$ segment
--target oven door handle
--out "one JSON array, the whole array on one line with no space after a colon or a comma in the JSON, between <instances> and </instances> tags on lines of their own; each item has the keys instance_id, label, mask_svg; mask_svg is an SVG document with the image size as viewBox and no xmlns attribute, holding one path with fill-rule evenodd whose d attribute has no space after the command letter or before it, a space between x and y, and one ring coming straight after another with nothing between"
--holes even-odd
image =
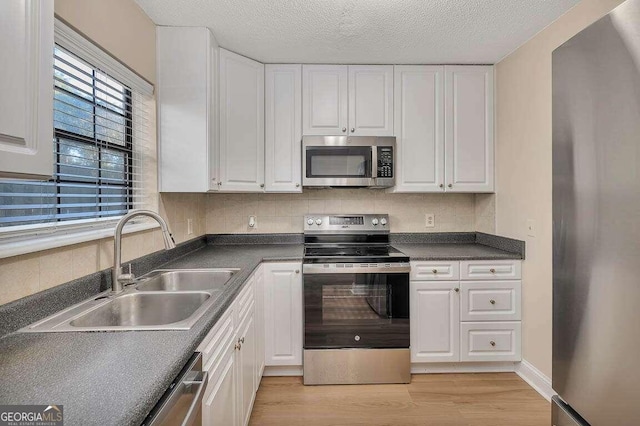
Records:
<instances>
[{"instance_id":1,"label":"oven door handle","mask_svg":"<svg viewBox=\"0 0 640 426\"><path fill-rule=\"evenodd\" d=\"M404 263L396 266L362 266L356 265L348 267L345 266L341 267L336 267L335 264L314 264L303 264L303 275L322 274L347 274L370 273L399 274L403 274L410 273L410 265Z\"/></svg>"}]
</instances>

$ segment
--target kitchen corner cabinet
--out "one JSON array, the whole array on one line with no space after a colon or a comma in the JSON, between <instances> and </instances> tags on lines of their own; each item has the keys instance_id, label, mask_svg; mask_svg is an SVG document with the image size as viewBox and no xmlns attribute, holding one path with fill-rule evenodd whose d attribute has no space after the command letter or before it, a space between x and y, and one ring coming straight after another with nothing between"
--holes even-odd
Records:
<instances>
[{"instance_id":1,"label":"kitchen corner cabinet","mask_svg":"<svg viewBox=\"0 0 640 426\"><path fill-rule=\"evenodd\" d=\"M411 309L410 313L411 329L411 363L486 361L521 361L521 260L491 260L486 261L467 261L411 262Z\"/></svg>"},{"instance_id":2,"label":"kitchen corner cabinet","mask_svg":"<svg viewBox=\"0 0 640 426\"><path fill-rule=\"evenodd\" d=\"M446 190L450 192L494 192L494 108L493 101L494 91L493 66L445 66L445 73L445 176Z\"/></svg>"},{"instance_id":3,"label":"kitchen corner cabinet","mask_svg":"<svg viewBox=\"0 0 640 426\"><path fill-rule=\"evenodd\" d=\"M219 190L218 145L218 45L208 28L172 27L158 26L156 30L157 48L158 143L159 147L159 191L164 192L200 192L215 191Z\"/></svg>"},{"instance_id":4,"label":"kitchen corner cabinet","mask_svg":"<svg viewBox=\"0 0 640 426\"><path fill-rule=\"evenodd\" d=\"M265 362L266 366L302 366L303 334L303 300L301 264L296 262L291 263L267 263L263 264L264 272L264 307Z\"/></svg>"},{"instance_id":5,"label":"kitchen corner cabinet","mask_svg":"<svg viewBox=\"0 0 640 426\"><path fill-rule=\"evenodd\" d=\"M302 97L303 135L336 135L393 136L393 65L362 66L358 65L303 65L303 92Z\"/></svg>"},{"instance_id":6,"label":"kitchen corner cabinet","mask_svg":"<svg viewBox=\"0 0 640 426\"><path fill-rule=\"evenodd\" d=\"M301 157L302 123L302 66L298 64L265 65L265 192L302 192Z\"/></svg>"},{"instance_id":7,"label":"kitchen corner cabinet","mask_svg":"<svg viewBox=\"0 0 640 426\"><path fill-rule=\"evenodd\" d=\"M390 192L460 192L477 193L494 191L493 88L493 66L468 66L394 66L394 98L395 133L397 140L396 185Z\"/></svg>"},{"instance_id":8,"label":"kitchen corner cabinet","mask_svg":"<svg viewBox=\"0 0 640 426\"><path fill-rule=\"evenodd\" d=\"M2 24L0 28L0 50L3 60L0 69L0 158L0 177L48 179L53 175L53 83L54 13L53 0L14 0L0 2L0 13Z\"/></svg>"},{"instance_id":9,"label":"kitchen corner cabinet","mask_svg":"<svg viewBox=\"0 0 640 426\"><path fill-rule=\"evenodd\" d=\"M264 185L264 72L263 64L224 49L220 49L220 184L220 190L231 192L262 192Z\"/></svg>"}]
</instances>

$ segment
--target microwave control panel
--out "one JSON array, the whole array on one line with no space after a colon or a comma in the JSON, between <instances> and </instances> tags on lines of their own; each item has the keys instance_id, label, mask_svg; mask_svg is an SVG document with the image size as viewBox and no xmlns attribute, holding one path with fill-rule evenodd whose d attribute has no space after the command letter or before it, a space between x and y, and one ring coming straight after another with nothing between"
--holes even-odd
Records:
<instances>
[{"instance_id":1,"label":"microwave control panel","mask_svg":"<svg viewBox=\"0 0 640 426\"><path fill-rule=\"evenodd\" d=\"M393 148L389 146L378 146L377 164L377 178L394 178L393 161Z\"/></svg>"}]
</instances>

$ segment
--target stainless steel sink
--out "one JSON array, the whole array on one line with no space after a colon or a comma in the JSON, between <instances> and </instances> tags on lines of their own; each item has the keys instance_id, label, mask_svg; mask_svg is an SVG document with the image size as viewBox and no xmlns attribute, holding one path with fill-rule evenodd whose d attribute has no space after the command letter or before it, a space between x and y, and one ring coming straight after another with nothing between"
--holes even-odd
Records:
<instances>
[{"instance_id":1,"label":"stainless steel sink","mask_svg":"<svg viewBox=\"0 0 640 426\"><path fill-rule=\"evenodd\" d=\"M108 291L21 329L20 332L120 331L137 330L189 330L217 299L225 285L238 269L214 269L212 270L159 270L151 272L132 285L127 286L123 292L115 293Z\"/></svg>"},{"instance_id":2,"label":"stainless steel sink","mask_svg":"<svg viewBox=\"0 0 640 426\"><path fill-rule=\"evenodd\" d=\"M224 286L239 269L203 269L199 270L158 270L140 278L140 283L136 285L137 290L142 291L166 291L170 292L181 291L196 291L221 290Z\"/></svg>"},{"instance_id":3,"label":"stainless steel sink","mask_svg":"<svg viewBox=\"0 0 640 426\"><path fill-rule=\"evenodd\" d=\"M78 317L70 322L71 327L122 327L155 326L178 323L187 319L205 302L212 296L207 292L195 292L193 293L130 293L115 298L109 302Z\"/></svg>"}]
</instances>

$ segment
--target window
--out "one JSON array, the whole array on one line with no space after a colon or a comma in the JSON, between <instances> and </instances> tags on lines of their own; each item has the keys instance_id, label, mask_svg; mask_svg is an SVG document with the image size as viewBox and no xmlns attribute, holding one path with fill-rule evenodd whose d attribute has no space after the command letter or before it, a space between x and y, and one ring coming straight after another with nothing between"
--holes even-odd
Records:
<instances>
[{"instance_id":1,"label":"window","mask_svg":"<svg viewBox=\"0 0 640 426\"><path fill-rule=\"evenodd\" d=\"M55 166L53 179L47 182L12 180L0 180L0 228L5 227L90 219L101 219L120 216L132 209L141 196L141 146L135 146L145 135L145 111L142 102L137 102L136 94L130 88L56 44L54 52L54 146L53 159Z\"/></svg>"}]
</instances>

